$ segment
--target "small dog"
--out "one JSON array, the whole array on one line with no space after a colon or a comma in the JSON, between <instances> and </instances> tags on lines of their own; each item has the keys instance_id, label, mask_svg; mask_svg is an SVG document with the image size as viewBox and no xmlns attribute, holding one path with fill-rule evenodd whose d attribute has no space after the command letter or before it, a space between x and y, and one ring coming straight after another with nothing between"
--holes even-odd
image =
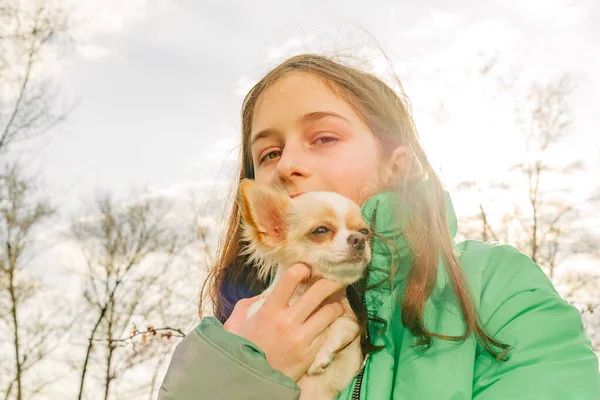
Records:
<instances>
[{"instance_id":1,"label":"small dog","mask_svg":"<svg viewBox=\"0 0 600 400\"><path fill-rule=\"evenodd\" d=\"M326 278L348 285L359 280L370 261L371 255L368 241L369 229L362 217L359 206L349 199L333 192L310 192L291 198L285 193L245 178L240 185L240 198L242 213L243 238L248 244L246 251L259 270L258 274L261 279L266 279L275 271L275 279L248 311L248 317L254 314L261 306L287 268L297 263L304 263L312 268L311 278L305 283L299 285L289 302L291 306L317 279ZM344 314L332 323L327 330L325 340L306 374L297 382L301 389L301 400L333 400L351 381L362 365L363 359L360 343L360 326L343 290L327 299L340 302L344 307Z\"/></svg>"}]
</instances>

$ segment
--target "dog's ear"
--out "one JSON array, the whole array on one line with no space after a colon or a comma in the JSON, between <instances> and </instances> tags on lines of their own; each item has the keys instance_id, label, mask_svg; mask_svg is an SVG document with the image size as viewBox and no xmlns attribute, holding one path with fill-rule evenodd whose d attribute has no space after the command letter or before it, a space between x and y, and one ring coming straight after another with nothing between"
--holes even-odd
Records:
<instances>
[{"instance_id":1,"label":"dog's ear","mask_svg":"<svg viewBox=\"0 0 600 400\"><path fill-rule=\"evenodd\" d=\"M290 204L290 200L287 194L269 186L256 183L255 181L248 179L244 179L240 182L239 199L241 204L242 217L245 228L245 233L246 239L256 244L260 243L270 247L274 247L280 244L285 240L287 228L286 223L286 216Z\"/></svg>"}]
</instances>

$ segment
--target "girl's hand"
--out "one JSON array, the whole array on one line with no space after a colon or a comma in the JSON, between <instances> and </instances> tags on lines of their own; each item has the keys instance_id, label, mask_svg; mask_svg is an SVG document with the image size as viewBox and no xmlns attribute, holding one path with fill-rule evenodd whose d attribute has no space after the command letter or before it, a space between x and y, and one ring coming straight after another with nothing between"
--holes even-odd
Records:
<instances>
[{"instance_id":1,"label":"girl's hand","mask_svg":"<svg viewBox=\"0 0 600 400\"><path fill-rule=\"evenodd\" d=\"M310 268L303 264L296 264L288 269L276 285L259 310L247 320L247 311L251 304L258 300L259 296L238 301L230 317L224 324L224 329L252 341L265 353L267 360L271 366L297 381L307 372L325 338L324 332L328 326L344 313L343 306L337 302L327 304L313 314L325 299L344 287L340 283L325 279L321 279L314 283L292 306L288 305L290 299L298 285L310 276Z\"/></svg>"}]
</instances>

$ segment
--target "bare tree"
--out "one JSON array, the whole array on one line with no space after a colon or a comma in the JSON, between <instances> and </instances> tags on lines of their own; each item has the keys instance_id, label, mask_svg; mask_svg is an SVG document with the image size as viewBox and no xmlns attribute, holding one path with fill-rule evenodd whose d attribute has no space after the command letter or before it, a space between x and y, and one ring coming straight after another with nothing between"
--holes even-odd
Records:
<instances>
[{"instance_id":1,"label":"bare tree","mask_svg":"<svg viewBox=\"0 0 600 400\"><path fill-rule=\"evenodd\" d=\"M576 299L581 306L581 310L585 325L592 341L595 350L600 357L600 233L597 228L600 224L600 189L596 189L596 192L588 198L589 210L587 218L590 221L587 227L581 228L581 239L575 247L575 251L579 254L584 254L596 262L596 269L580 275L570 276L568 277L573 280L568 297ZM589 292L595 294L595 296L589 296Z\"/></svg>"},{"instance_id":2,"label":"bare tree","mask_svg":"<svg viewBox=\"0 0 600 400\"><path fill-rule=\"evenodd\" d=\"M522 162L512 166L511 170L516 173L511 183L489 183L463 182L457 186L458 190L472 190L478 184L486 185L486 192L502 192L513 200L508 210L505 204L501 217L488 214L489 205L479 203L479 213L468 220L471 226L469 232L484 240L507 241L528 253L535 262L548 268L549 275L552 280L557 264L572 253L572 249L564 247L572 241L569 231L581 200L574 199L570 192L573 188L569 177L584 168L582 160L575 158L566 163L557 161L555 151L572 133L570 129L572 124L569 100L575 88L573 78L567 73L547 83L534 82L530 85L524 97L520 84L522 80L521 72L509 74L494 74L498 64L498 56L485 60L478 72L486 89L493 101L502 96L508 96L515 103L516 126L522 137L525 156ZM519 200L521 187L525 187L523 201ZM516 153L520 150L516 142ZM513 234L508 241L509 231ZM490 82L497 84L490 88Z\"/></svg>"},{"instance_id":3,"label":"bare tree","mask_svg":"<svg viewBox=\"0 0 600 400\"><path fill-rule=\"evenodd\" d=\"M535 262L547 268L549 276L553 280L556 266L573 252L569 244L576 241L575 232L569 232L574 222L577 206L580 202L573 199L570 193L573 188L568 178L582 168L582 161L576 159L566 165L562 165L550 154L568 136L571 122L568 100L574 89L573 81L567 74L554 81L546 84L533 83L525 103L517 107L517 125L524 139L526 159L511 169L519 174L514 178L516 183L502 184L500 189L513 194L519 190L519 177L524 178L524 202L519 202L519 196L512 196L516 201L493 227L484 204L479 204L480 212L474 219L483 225L478 236L483 240L499 240L508 241L519 248L526 251ZM507 236L511 229L515 234L509 241ZM562 187L548 184L564 181ZM492 185L491 189L499 189L498 185Z\"/></svg>"},{"instance_id":4,"label":"bare tree","mask_svg":"<svg viewBox=\"0 0 600 400\"><path fill-rule=\"evenodd\" d=\"M526 141L528 160L515 167L526 177L530 212L529 222L526 229L529 240L529 253L533 260L548 267L550 279L553 279L555 267L559 261L561 247L565 242L566 229L573 221L575 206L574 202L569 200L569 192L573 187L567 184L562 188L544 189L543 179L564 179L583 166L582 160L574 160L567 165L559 165L548 156L548 152L554 147L559 146L568 134L571 123L570 111L568 101L575 87L570 76L564 75L554 82L546 84L533 84L528 97L528 107L519 119Z\"/></svg>"},{"instance_id":5,"label":"bare tree","mask_svg":"<svg viewBox=\"0 0 600 400\"><path fill-rule=\"evenodd\" d=\"M135 321L146 321L155 320L157 312L161 310L165 301L164 281L173 271L177 264L177 256L185 245L187 238L170 227L168 219L171 214L168 204L157 199L147 198L130 204L120 205L108 194L97 196L94 208L88 217L80 219L72 224L71 236L81 250L86 262L83 274L83 299L94 316L87 334L87 343L84 360L80 366L80 376L78 398L83 398L88 371L95 366L102 370L102 386L105 400L110 397L111 384L130 368L155 357L160 353L156 347L142 346L127 346L122 340L134 327ZM146 337L159 334L154 328Z\"/></svg>"},{"instance_id":6,"label":"bare tree","mask_svg":"<svg viewBox=\"0 0 600 400\"><path fill-rule=\"evenodd\" d=\"M31 261L37 256L33 234L48 218L53 212L46 201L35 202L38 189L34 180L22 177L22 169L12 165L2 172L0 187L2 194L3 218L2 237L0 289L2 293L0 327L7 331L3 338L12 337L11 345L7 347L13 350L13 368L4 363L0 381L4 386L3 378L9 379L6 388L2 387L5 398L26 398L41 392L49 380L31 378L58 345L57 340L66 334L70 323L60 317L64 314L51 315L62 299L51 296L49 290L31 270ZM65 114L57 104L58 97L52 87L47 69L62 49L66 49L69 25L67 11L48 1L38 1L0 0L0 160L6 155L15 144L25 141L47 132L63 119ZM45 296L47 307L41 308L39 304Z\"/></svg>"},{"instance_id":7,"label":"bare tree","mask_svg":"<svg viewBox=\"0 0 600 400\"><path fill-rule=\"evenodd\" d=\"M36 236L43 224L55 213L47 201L39 198L35 179L23 177L19 166L13 165L6 168L0 176L0 332L9 345L4 348L10 349L12 353L1 354L3 367L0 390L6 399L14 398L20 400L41 392L51 379L46 376L46 380L34 378L35 369L41 365L59 345L61 339L69 329L69 325L61 322L55 306L59 306L58 299L46 297L44 287L32 267L32 263L39 250L36 241ZM42 302L46 305L43 309L39 306Z\"/></svg>"},{"instance_id":8,"label":"bare tree","mask_svg":"<svg viewBox=\"0 0 600 400\"><path fill-rule=\"evenodd\" d=\"M190 194L186 207L180 207L179 216L182 220L177 226L186 227L189 240L185 250L181 255L183 261L181 267L170 276L171 284L166 285L163 297L157 308L159 317L157 326L162 328L153 328L162 336L172 340L166 345L159 343L159 354L156 360L148 387L148 398L152 400L156 398L161 380L168 366L168 362L178 341L198 322L197 305L197 298L200 285L213 262L214 256L212 242L215 238L215 212L210 205L211 201L204 201L196 194ZM136 331L138 336L149 333ZM159 336L155 334L151 337Z\"/></svg>"},{"instance_id":9,"label":"bare tree","mask_svg":"<svg viewBox=\"0 0 600 400\"><path fill-rule=\"evenodd\" d=\"M57 95L45 73L51 59L67 44L69 27L68 10L55 7L55 3L42 0L23 1L15 0L0 0L0 155L5 154L12 145L20 141L26 140L47 132L65 117L66 112L57 107Z\"/></svg>"},{"instance_id":10,"label":"bare tree","mask_svg":"<svg viewBox=\"0 0 600 400\"><path fill-rule=\"evenodd\" d=\"M139 329L135 328L128 337L118 340L119 343L127 344L134 348L152 347L155 355L152 361L154 365L149 369L149 378L131 392L138 394L142 399L147 392L148 399L152 400L156 398L161 380L168 366L168 362L177 343L198 322L197 299L199 288L213 260L213 252L216 227L216 208L220 209L222 205L218 200L219 195L213 188L203 193L191 193L186 203L178 207L174 223L187 238L187 245L181 253L179 267L171 271L162 289L163 295L154 310L156 315L153 319L156 325Z\"/></svg>"},{"instance_id":11,"label":"bare tree","mask_svg":"<svg viewBox=\"0 0 600 400\"><path fill-rule=\"evenodd\" d=\"M571 112L569 102L575 88L572 76L565 74L550 82L532 84L524 97L518 90L519 77L500 78L501 83L497 94L511 97L515 103L516 126L523 139L524 160L511 168L510 183L488 183L462 182L456 189L472 191L476 185L484 186L488 194L494 193L503 199L501 208L483 202L479 203L479 213L463 220L467 226L468 236L479 239L506 242L524 251L538 264L547 271L549 277L569 302L579 307L585 322L587 331L598 347L598 340L594 312L600 300L600 272L569 268L578 256L584 255L589 259L594 259L599 247L593 238L599 234L591 229L585 229L585 220L590 218L590 201L577 194L577 174L584 172L584 163L575 152L570 159L560 149L567 140L573 137ZM494 66L489 65L481 71L487 81ZM521 151L516 144L515 151Z\"/></svg>"}]
</instances>

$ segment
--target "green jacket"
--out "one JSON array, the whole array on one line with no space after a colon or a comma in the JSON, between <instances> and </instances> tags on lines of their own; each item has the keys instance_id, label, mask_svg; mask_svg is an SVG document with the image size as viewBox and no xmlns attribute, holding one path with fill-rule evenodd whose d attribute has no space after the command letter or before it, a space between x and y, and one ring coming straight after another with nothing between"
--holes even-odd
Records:
<instances>
[{"instance_id":1,"label":"green jacket","mask_svg":"<svg viewBox=\"0 0 600 400\"><path fill-rule=\"evenodd\" d=\"M395 243L394 261L399 268L392 287L389 282L367 292L365 300L368 312L387 321L387 328L381 333L381 324L371 322L369 328L372 343L386 347L370 355L364 368L359 397L353 397L358 378L337 399L400 400L467 400L517 399L524 400L600 400L600 378L598 361L584 332L580 312L560 297L541 269L529 257L506 245L495 245L469 240L456 245L460 262L470 285L481 319L490 335L512 347L509 361L497 361L480 347L473 337L461 343L434 339L433 346L425 352L413 345L415 338L402 324L398 301L403 296L410 260L408 246L392 217L392 196L386 192L368 200L362 207L364 218L370 222L375 211L375 230ZM178 344L159 392L158 400L221 399L225 400L250 399L297 400L301 391L293 380L269 366L262 351L251 342L223 330L220 322L213 317L207 317ZM425 326L431 331L448 335L460 335L465 333L460 308L453 296L450 282L444 268L440 266L436 285L426 305L424 318ZM389 274L392 256L388 245L374 238L369 285L379 282ZM456 218L451 202L447 197L448 226L454 238L457 230Z\"/></svg>"}]
</instances>

